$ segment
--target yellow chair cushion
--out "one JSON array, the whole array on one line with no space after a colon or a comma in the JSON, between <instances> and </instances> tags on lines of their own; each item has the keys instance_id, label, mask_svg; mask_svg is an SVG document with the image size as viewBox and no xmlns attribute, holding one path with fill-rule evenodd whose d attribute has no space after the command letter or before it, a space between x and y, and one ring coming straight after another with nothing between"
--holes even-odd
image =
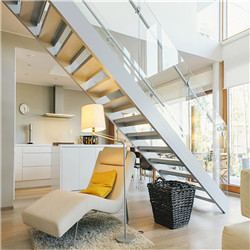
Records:
<instances>
[{"instance_id":1,"label":"yellow chair cushion","mask_svg":"<svg viewBox=\"0 0 250 250\"><path fill-rule=\"evenodd\" d=\"M87 189L81 190L80 193L92 194L93 195L99 196L104 198L111 192L114 185L116 179L117 173L115 170L111 170L113 171L99 172L94 172L91 179L89 186L88 185Z\"/></svg>"}]
</instances>

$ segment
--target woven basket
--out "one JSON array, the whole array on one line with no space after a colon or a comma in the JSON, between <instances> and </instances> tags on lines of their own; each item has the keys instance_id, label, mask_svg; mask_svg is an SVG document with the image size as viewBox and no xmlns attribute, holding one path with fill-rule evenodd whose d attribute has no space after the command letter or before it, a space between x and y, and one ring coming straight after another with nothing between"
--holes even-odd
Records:
<instances>
[{"instance_id":1,"label":"woven basket","mask_svg":"<svg viewBox=\"0 0 250 250\"><path fill-rule=\"evenodd\" d=\"M148 188L155 222L164 226L171 229L176 229L184 226L188 224L190 219L194 199L195 191L195 186L187 183L176 181L166 181L160 177L153 183L148 183Z\"/></svg>"}]
</instances>

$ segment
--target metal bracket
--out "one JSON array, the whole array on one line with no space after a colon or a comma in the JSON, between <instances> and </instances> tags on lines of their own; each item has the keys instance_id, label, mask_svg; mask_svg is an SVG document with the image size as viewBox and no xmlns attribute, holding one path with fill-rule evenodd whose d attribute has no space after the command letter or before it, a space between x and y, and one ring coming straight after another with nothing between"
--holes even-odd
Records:
<instances>
[{"instance_id":1,"label":"metal bracket","mask_svg":"<svg viewBox=\"0 0 250 250\"><path fill-rule=\"evenodd\" d=\"M141 7L139 6L137 6L135 12L136 13L140 13L141 9Z\"/></svg>"}]
</instances>

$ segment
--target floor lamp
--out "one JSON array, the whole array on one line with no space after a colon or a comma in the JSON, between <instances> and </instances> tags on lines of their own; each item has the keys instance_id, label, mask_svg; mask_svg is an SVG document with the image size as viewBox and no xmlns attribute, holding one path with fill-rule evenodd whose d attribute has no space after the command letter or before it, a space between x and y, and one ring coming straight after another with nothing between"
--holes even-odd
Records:
<instances>
[{"instance_id":1,"label":"floor lamp","mask_svg":"<svg viewBox=\"0 0 250 250\"><path fill-rule=\"evenodd\" d=\"M124 178L124 234L120 234L116 236L116 241L120 243L134 243L136 240L135 236L132 234L127 233L127 216L126 218L127 213L126 200L127 200L126 191L126 162L125 164L126 158L126 140L120 139L116 139L112 136L104 134L102 134L96 133L106 129L104 110L102 105L98 104L90 104L82 107L81 116L81 131L84 132L92 132L92 135L95 136L102 138L120 143L122 143L123 147L123 156Z\"/></svg>"}]
</instances>

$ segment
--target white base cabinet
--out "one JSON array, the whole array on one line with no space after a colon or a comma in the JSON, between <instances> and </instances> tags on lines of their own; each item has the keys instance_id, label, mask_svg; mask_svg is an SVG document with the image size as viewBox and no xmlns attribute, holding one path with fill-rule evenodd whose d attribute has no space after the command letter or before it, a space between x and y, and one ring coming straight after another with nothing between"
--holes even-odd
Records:
<instances>
[{"instance_id":1,"label":"white base cabinet","mask_svg":"<svg viewBox=\"0 0 250 250\"><path fill-rule=\"evenodd\" d=\"M15 169L15 184L16 188L34 187L51 185L51 145L24 145L18 144L15 148L15 157L14 161Z\"/></svg>"},{"instance_id":2,"label":"white base cabinet","mask_svg":"<svg viewBox=\"0 0 250 250\"><path fill-rule=\"evenodd\" d=\"M92 176L98 154L103 148L104 147L96 147L94 148L88 148L88 150L86 150L83 148L82 147L79 151L79 185L80 189L86 189ZM87 167L91 169L88 171ZM87 164L87 165L84 164L88 163Z\"/></svg>"},{"instance_id":3,"label":"white base cabinet","mask_svg":"<svg viewBox=\"0 0 250 250\"><path fill-rule=\"evenodd\" d=\"M88 185L92 175L99 152L103 150L104 147L122 147L119 145L59 145L61 146L52 147L52 189L61 189L65 190L76 191L86 189Z\"/></svg>"},{"instance_id":4,"label":"white base cabinet","mask_svg":"<svg viewBox=\"0 0 250 250\"><path fill-rule=\"evenodd\" d=\"M62 167L61 172L62 170L61 177L61 182L64 190L75 190L79 189L79 182L80 178L79 173L79 149L67 148L63 148L62 151Z\"/></svg>"}]
</instances>

